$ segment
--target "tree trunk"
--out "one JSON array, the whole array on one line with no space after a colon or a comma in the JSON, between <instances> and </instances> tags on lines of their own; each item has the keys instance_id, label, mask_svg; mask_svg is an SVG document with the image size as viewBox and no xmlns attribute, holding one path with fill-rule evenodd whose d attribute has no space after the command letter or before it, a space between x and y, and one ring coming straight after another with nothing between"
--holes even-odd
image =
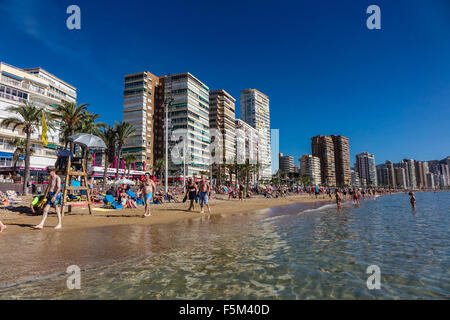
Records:
<instances>
[{"instance_id":1,"label":"tree trunk","mask_svg":"<svg viewBox=\"0 0 450 320\"><path fill-rule=\"evenodd\" d=\"M70 141L70 150L73 156L74 152L74 145L73 141ZM72 129L71 132L71 136L74 135L74 129Z\"/></svg>"},{"instance_id":2,"label":"tree trunk","mask_svg":"<svg viewBox=\"0 0 450 320\"><path fill-rule=\"evenodd\" d=\"M122 147L120 144L118 147L117 161L116 174L116 178L118 178L118 175L120 163L122 148Z\"/></svg>"},{"instance_id":3,"label":"tree trunk","mask_svg":"<svg viewBox=\"0 0 450 320\"><path fill-rule=\"evenodd\" d=\"M29 194L29 189L28 184L30 180L30 166L31 146L31 133L27 131L26 136L26 143L25 162L25 168L24 179L23 192L24 196Z\"/></svg>"},{"instance_id":4,"label":"tree trunk","mask_svg":"<svg viewBox=\"0 0 450 320\"><path fill-rule=\"evenodd\" d=\"M104 160L104 165L103 182L102 191L105 192L106 192L106 188L107 174L108 165L107 156L107 151L105 151L104 154L105 159Z\"/></svg>"}]
</instances>

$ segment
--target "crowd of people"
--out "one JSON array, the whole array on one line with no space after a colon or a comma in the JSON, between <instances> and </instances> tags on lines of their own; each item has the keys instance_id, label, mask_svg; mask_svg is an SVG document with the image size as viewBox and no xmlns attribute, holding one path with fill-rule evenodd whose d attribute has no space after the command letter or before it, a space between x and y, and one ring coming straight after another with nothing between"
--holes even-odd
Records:
<instances>
[{"instance_id":1,"label":"crowd of people","mask_svg":"<svg viewBox=\"0 0 450 320\"><path fill-rule=\"evenodd\" d=\"M377 188L330 188L315 186L310 187L258 185L250 186L238 183L212 186L203 174L198 182L188 179L185 186L174 186L166 194L161 187L158 188L156 178L147 172L137 186L126 185L118 186L112 185L103 194L101 189L96 187L93 177L89 179L88 184L89 192L92 198L100 203L107 195L112 196L117 203L123 208L136 208L143 204L145 208L143 217L151 217L151 204L162 204L166 202L184 202L189 201L188 211L193 211L198 202L200 206L200 213L204 214L206 206L209 214L211 209L208 203L212 193L219 199L218 195L228 195L228 200L238 199L240 201L258 195L268 199L275 198L281 198L293 195L308 194L310 197L335 200L339 211L341 210L343 201L351 201L355 204L360 204L361 199L372 196L401 192L400 190ZM58 229L62 227L61 208L62 202L62 189L61 178L57 175L54 167L48 167L47 171L50 177L47 196L38 195L33 198L30 208L33 213L42 213L42 219L40 223L32 228L43 229L50 208L54 206L58 219L58 223L55 228ZM413 192L409 192L411 205L414 209L416 205L416 199ZM7 227L0 221L0 233ZM86 197L86 191L80 195ZM178 197L184 195L181 201Z\"/></svg>"}]
</instances>

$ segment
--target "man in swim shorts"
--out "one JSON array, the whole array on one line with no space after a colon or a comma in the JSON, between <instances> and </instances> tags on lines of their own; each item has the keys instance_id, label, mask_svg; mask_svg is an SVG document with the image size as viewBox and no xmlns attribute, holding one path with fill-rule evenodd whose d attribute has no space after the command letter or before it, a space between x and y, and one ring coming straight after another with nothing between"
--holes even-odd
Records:
<instances>
[{"instance_id":1,"label":"man in swim shorts","mask_svg":"<svg viewBox=\"0 0 450 320\"><path fill-rule=\"evenodd\" d=\"M153 196L153 195L156 191L156 186L154 182L151 178L150 173L146 172L148 173L145 173L145 179L142 183L141 188L143 192L144 198L145 208L145 212L144 217L147 217L151 215L150 208L150 204L152 200Z\"/></svg>"},{"instance_id":2,"label":"man in swim shorts","mask_svg":"<svg viewBox=\"0 0 450 320\"><path fill-rule=\"evenodd\" d=\"M205 175L202 175L201 180L199 184L199 198L201 209L200 213L204 213L204 207L203 209L204 204L208 207L208 211L209 213L211 212L210 209L208 202L208 194L211 190L211 187L209 183L206 179Z\"/></svg>"},{"instance_id":3,"label":"man in swim shorts","mask_svg":"<svg viewBox=\"0 0 450 320\"><path fill-rule=\"evenodd\" d=\"M45 206L43 210L43 216L42 221L37 225L33 227L36 229L43 229L44 224L47 218L48 212L51 206L54 206L55 208L58 219L58 223L55 227L55 229L59 229L62 227L61 210L62 199L61 188L61 179L56 173L55 167L49 166L47 170L50 176L50 180L49 184L50 184Z\"/></svg>"}]
</instances>

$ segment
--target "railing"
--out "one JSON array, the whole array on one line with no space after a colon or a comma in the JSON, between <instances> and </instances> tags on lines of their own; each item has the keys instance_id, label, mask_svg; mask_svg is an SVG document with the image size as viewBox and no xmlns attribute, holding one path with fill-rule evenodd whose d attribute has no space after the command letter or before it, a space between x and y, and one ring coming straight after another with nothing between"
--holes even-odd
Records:
<instances>
[{"instance_id":1,"label":"railing","mask_svg":"<svg viewBox=\"0 0 450 320\"><path fill-rule=\"evenodd\" d=\"M0 97L3 98L8 99L14 101L23 103L27 101L27 100L24 99L16 96L10 95L12 94L2 93L0 91Z\"/></svg>"}]
</instances>

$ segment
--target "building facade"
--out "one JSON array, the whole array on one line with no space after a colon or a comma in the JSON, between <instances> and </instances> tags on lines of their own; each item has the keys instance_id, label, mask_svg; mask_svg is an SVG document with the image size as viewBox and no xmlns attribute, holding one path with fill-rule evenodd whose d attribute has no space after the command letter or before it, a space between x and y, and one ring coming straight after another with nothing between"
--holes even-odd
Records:
<instances>
[{"instance_id":1,"label":"building facade","mask_svg":"<svg viewBox=\"0 0 450 320\"><path fill-rule=\"evenodd\" d=\"M335 160L336 182L337 186L348 186L352 183L351 174L350 161L349 142L348 138L340 135L331 135L332 140L334 145Z\"/></svg>"},{"instance_id":2,"label":"building facade","mask_svg":"<svg viewBox=\"0 0 450 320\"><path fill-rule=\"evenodd\" d=\"M32 102L37 106L51 112L55 110L57 104L64 102L75 102L77 97L76 88L45 70L41 68L32 68L22 69L0 62L0 121L7 118L17 117L17 115L6 111L9 106L19 106L26 102ZM33 182L39 180L45 173L45 168L50 165L54 165L56 160L56 149L61 148L59 127L61 123L56 121L55 130L48 128L48 145L44 146L41 140L41 128L32 134L32 143L33 153L30 158L31 178ZM25 134L19 129L12 131L12 128L6 128L2 127L0 130L0 170L4 172L11 171L13 164L12 157L15 149L11 144L12 140L17 137L25 139ZM24 164L22 160L18 162L19 172L23 171Z\"/></svg>"},{"instance_id":3,"label":"building facade","mask_svg":"<svg viewBox=\"0 0 450 320\"><path fill-rule=\"evenodd\" d=\"M335 157L334 143L331 136L318 135L312 138L312 156L316 157L320 159L321 181L325 186L336 186L336 180Z\"/></svg>"},{"instance_id":4,"label":"building facade","mask_svg":"<svg viewBox=\"0 0 450 320\"><path fill-rule=\"evenodd\" d=\"M322 184L321 173L321 165L320 158L312 155L304 155L299 159L300 165L300 175L302 176L306 176L310 177L313 185L317 185L318 186Z\"/></svg>"},{"instance_id":5,"label":"building facade","mask_svg":"<svg viewBox=\"0 0 450 320\"><path fill-rule=\"evenodd\" d=\"M293 173L294 171L294 160L293 156L284 156L283 153L279 153L279 170L286 173Z\"/></svg>"},{"instance_id":6,"label":"building facade","mask_svg":"<svg viewBox=\"0 0 450 320\"><path fill-rule=\"evenodd\" d=\"M169 144L171 150L176 146L183 148L184 144L182 140L186 139L186 151L187 155L186 168L186 176L191 177L197 177L210 172L210 152L209 148L210 144L209 121L210 117L209 96L209 87L202 82L189 72L164 76L164 93L165 99L169 98L173 99L168 110L169 132ZM184 164L179 159L174 159L170 150L169 153L169 177L182 177Z\"/></svg>"},{"instance_id":7,"label":"building facade","mask_svg":"<svg viewBox=\"0 0 450 320\"><path fill-rule=\"evenodd\" d=\"M137 157L135 165L136 169L147 171L151 171L153 167L156 157L154 152L156 139L155 132L155 110L162 108L158 98L160 82L160 78L147 71L137 73L125 75L124 80L124 88L123 97L124 101L123 108L123 120L131 124L136 131L134 135L125 143L123 150L123 155L128 154L133 154Z\"/></svg>"},{"instance_id":8,"label":"building facade","mask_svg":"<svg viewBox=\"0 0 450 320\"><path fill-rule=\"evenodd\" d=\"M375 163L375 159L374 155L367 152L363 152L356 155L356 159L355 168L359 175L360 179L364 179L366 182L366 186L373 186L373 187L377 186L377 175Z\"/></svg>"},{"instance_id":9,"label":"building facade","mask_svg":"<svg viewBox=\"0 0 450 320\"><path fill-rule=\"evenodd\" d=\"M217 129L220 134L218 145L215 151L220 153L220 159L223 164L227 161L232 162L236 157L236 149L235 142L236 144L235 125L235 99L228 93L224 90L216 90L210 91L209 98L210 109L209 118L209 125L211 130ZM217 137L212 137L211 142Z\"/></svg>"},{"instance_id":10,"label":"building facade","mask_svg":"<svg viewBox=\"0 0 450 320\"><path fill-rule=\"evenodd\" d=\"M271 152L270 118L270 113L269 100L268 96L255 89L247 89L241 92L240 101L240 109L241 119L259 131L259 136L260 140L259 145L261 158L259 159L261 167L261 178L265 180L271 179L272 175Z\"/></svg>"}]
</instances>

